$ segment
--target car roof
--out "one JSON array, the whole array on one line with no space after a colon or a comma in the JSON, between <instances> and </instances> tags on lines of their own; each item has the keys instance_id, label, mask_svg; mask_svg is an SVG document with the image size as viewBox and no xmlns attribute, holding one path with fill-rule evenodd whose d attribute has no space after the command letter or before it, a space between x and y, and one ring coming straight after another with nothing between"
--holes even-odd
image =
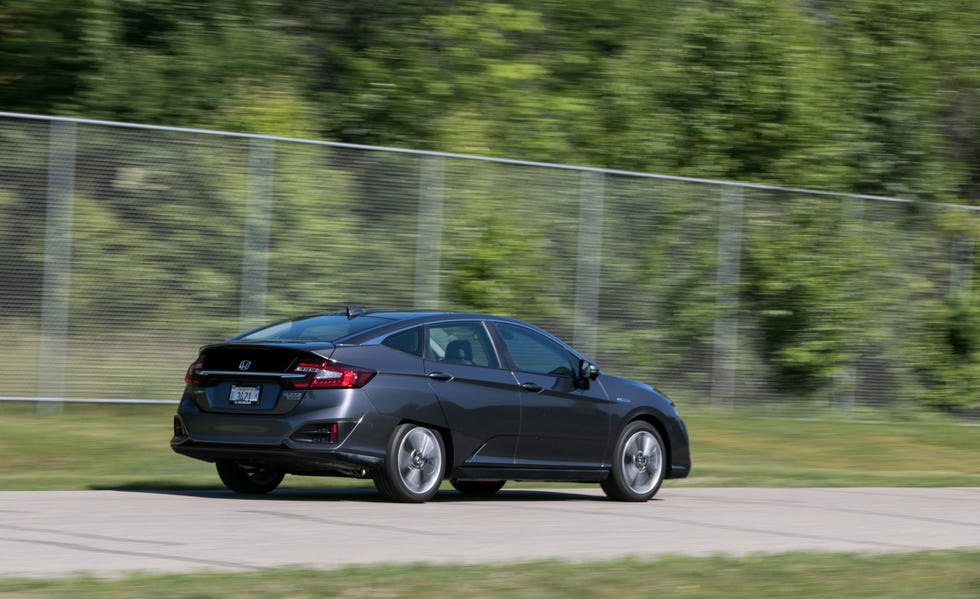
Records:
<instances>
[{"instance_id":1,"label":"car roof","mask_svg":"<svg viewBox=\"0 0 980 599\"><path fill-rule=\"evenodd\" d=\"M327 315L338 315L351 314L353 318L363 315L398 321L425 321L442 318L454 318L509 321L517 323L528 324L518 319L505 316L482 313L445 310L409 310L377 308L362 309L352 305L347 310L335 311L308 315L304 317Z\"/></svg>"}]
</instances>

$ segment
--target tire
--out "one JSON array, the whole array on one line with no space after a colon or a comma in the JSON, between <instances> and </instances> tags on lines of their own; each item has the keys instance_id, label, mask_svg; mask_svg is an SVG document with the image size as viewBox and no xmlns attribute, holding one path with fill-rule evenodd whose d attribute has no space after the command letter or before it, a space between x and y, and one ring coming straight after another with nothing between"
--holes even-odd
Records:
<instances>
[{"instance_id":1,"label":"tire","mask_svg":"<svg viewBox=\"0 0 980 599\"><path fill-rule=\"evenodd\" d=\"M413 424L402 424L395 428L388 442L384 465L374 473L374 484L384 498L391 501L411 503L420 503L431 499L439 489L445 469L445 450L440 434L424 426Z\"/></svg>"},{"instance_id":2,"label":"tire","mask_svg":"<svg viewBox=\"0 0 980 599\"><path fill-rule=\"evenodd\" d=\"M488 497L497 493L504 485L506 481L502 480L498 481L478 481L458 480L454 479L450 482L456 490L465 495L473 496Z\"/></svg>"},{"instance_id":3,"label":"tire","mask_svg":"<svg viewBox=\"0 0 980 599\"><path fill-rule=\"evenodd\" d=\"M232 462L218 461L216 467L220 479L227 488L237 493L244 494L266 494L277 488L285 476L282 471L261 468L245 469Z\"/></svg>"},{"instance_id":4,"label":"tire","mask_svg":"<svg viewBox=\"0 0 980 599\"><path fill-rule=\"evenodd\" d=\"M601 483L601 487L608 497L615 500L641 502L647 501L657 493L664 479L666 455L662 439L656 429L649 423L642 421L635 421L628 424L623 430L616 445L610 477Z\"/></svg>"}]
</instances>

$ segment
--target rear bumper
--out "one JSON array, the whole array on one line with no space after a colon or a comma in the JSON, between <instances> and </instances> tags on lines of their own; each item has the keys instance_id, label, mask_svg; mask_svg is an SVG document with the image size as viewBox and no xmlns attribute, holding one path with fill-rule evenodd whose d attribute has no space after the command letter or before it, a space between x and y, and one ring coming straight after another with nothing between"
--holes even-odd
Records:
<instances>
[{"instance_id":1,"label":"rear bumper","mask_svg":"<svg viewBox=\"0 0 980 599\"><path fill-rule=\"evenodd\" d=\"M226 460L249 465L279 470L293 474L319 475L365 476L369 471L379 468L384 458L376 456L337 450L306 450L294 448L284 445L252 445L193 441L188 438L175 437L171 442L171 448L178 454L210 462Z\"/></svg>"},{"instance_id":2,"label":"rear bumper","mask_svg":"<svg viewBox=\"0 0 980 599\"><path fill-rule=\"evenodd\" d=\"M276 469L292 474L360 476L381 466L389 433L397 423L392 417L377 413L367 400L356 392L326 393L305 398L302 404L288 413L239 413L202 411L194 398L185 395L174 418L174 435L171 440L171 448L178 454L210 462L225 460L245 465Z\"/></svg>"}]
</instances>

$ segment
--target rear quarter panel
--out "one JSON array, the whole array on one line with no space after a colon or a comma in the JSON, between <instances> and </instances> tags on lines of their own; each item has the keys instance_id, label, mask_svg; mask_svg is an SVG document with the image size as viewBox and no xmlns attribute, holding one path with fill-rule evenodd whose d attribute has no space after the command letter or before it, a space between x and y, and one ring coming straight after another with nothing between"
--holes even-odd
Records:
<instances>
[{"instance_id":1,"label":"rear quarter panel","mask_svg":"<svg viewBox=\"0 0 980 599\"><path fill-rule=\"evenodd\" d=\"M378 374L361 389L378 413L393 417L398 421L410 421L442 428L446 428L446 421L435 395L430 388L421 358L381 345L338 347L332 357L336 361L351 365L374 369Z\"/></svg>"}]
</instances>

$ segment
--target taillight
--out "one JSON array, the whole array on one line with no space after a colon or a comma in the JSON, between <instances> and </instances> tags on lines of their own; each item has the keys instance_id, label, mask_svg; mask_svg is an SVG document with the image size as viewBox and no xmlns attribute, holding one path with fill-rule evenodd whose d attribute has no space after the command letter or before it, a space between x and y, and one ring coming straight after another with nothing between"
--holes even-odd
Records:
<instances>
[{"instance_id":1,"label":"taillight","mask_svg":"<svg viewBox=\"0 0 980 599\"><path fill-rule=\"evenodd\" d=\"M199 373L204 367L204 357L198 357L198 359L189 366L185 375L185 383L192 385L197 385L201 383L201 379L199 377Z\"/></svg>"},{"instance_id":2,"label":"taillight","mask_svg":"<svg viewBox=\"0 0 980 599\"><path fill-rule=\"evenodd\" d=\"M320 363L306 362L299 362L293 365L289 372L298 373L306 373L310 375L301 379L290 380L287 384L289 388L298 389L343 388L359 388L366 384L376 373L375 371L342 364L324 361Z\"/></svg>"}]
</instances>

